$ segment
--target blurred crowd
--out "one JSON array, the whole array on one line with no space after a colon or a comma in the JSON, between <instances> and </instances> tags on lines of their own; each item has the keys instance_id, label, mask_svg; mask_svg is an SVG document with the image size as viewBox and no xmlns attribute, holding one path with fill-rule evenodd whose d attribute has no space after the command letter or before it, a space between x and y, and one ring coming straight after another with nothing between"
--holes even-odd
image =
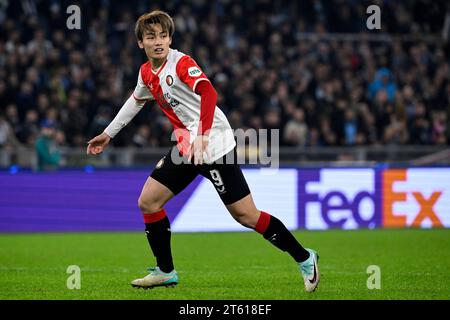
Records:
<instances>
[{"instance_id":1,"label":"blurred crowd","mask_svg":"<svg viewBox=\"0 0 450 320\"><path fill-rule=\"evenodd\" d=\"M1 0L0 5L0 148L35 145L44 124L51 123L56 129L54 138L58 145L84 147L90 138L102 132L134 89L140 65L145 62L145 55L137 46L134 36L134 23L140 14L156 8L168 11L174 18L176 26L172 47L192 56L206 73L219 93L218 104L228 117L233 128L280 129L280 144L294 146L327 146L393 144L435 145L449 143L450 81L450 55L447 41L410 40L419 34L440 38L448 5L446 1L417 0L399 1L313 0L309 1L265 0L243 1L222 0L164 1L68 1L37 0L9 1ZM113 141L115 146L151 147L169 145L172 127L155 103L147 103L144 109ZM303 36L309 34L338 33L407 34L406 40L383 41L353 40L315 40ZM367 31L366 26L366 7L377 3L382 11L381 30ZM66 7L77 3L81 9L81 30L68 30Z\"/></svg>"}]
</instances>

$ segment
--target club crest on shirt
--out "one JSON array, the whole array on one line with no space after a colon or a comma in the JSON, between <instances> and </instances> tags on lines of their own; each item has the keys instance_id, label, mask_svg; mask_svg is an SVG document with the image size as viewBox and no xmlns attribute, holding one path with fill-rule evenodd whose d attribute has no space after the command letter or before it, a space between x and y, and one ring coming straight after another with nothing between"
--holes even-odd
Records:
<instances>
[{"instance_id":1,"label":"club crest on shirt","mask_svg":"<svg viewBox=\"0 0 450 320\"><path fill-rule=\"evenodd\" d=\"M168 86L172 86L173 82L173 77L170 75L169 74L166 78L166 82Z\"/></svg>"},{"instance_id":2,"label":"club crest on shirt","mask_svg":"<svg viewBox=\"0 0 450 320\"><path fill-rule=\"evenodd\" d=\"M192 77L199 77L202 73L198 67L194 66L195 67L190 67L188 70L188 74Z\"/></svg>"},{"instance_id":3,"label":"club crest on shirt","mask_svg":"<svg viewBox=\"0 0 450 320\"><path fill-rule=\"evenodd\" d=\"M161 159L160 159L156 165L156 169L158 169L162 167L164 163L165 156Z\"/></svg>"}]
</instances>

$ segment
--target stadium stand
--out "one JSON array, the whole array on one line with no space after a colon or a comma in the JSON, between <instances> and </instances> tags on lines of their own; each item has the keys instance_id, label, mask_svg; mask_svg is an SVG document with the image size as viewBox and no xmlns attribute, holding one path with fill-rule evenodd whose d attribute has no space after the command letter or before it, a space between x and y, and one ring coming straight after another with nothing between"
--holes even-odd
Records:
<instances>
[{"instance_id":1,"label":"stadium stand","mask_svg":"<svg viewBox=\"0 0 450 320\"><path fill-rule=\"evenodd\" d=\"M33 146L43 121L57 122L60 145L67 147L84 147L88 139L105 128L134 88L139 68L146 58L137 46L133 33L135 20L142 13L155 8L166 10L175 17L177 31L173 40L177 48L197 59L219 93L218 104L227 115L233 128L279 128L281 146L447 145L450 137L450 59L448 39L442 36L446 11L450 9L446 1L374 1L383 9L382 30L367 31L365 9L372 1L324 1L214 1L194 0L189 6L181 1L165 1L159 6L140 1L30 1L2 1L0 15L0 149ZM149 103L147 107L113 142L115 147L163 147L167 145L172 128L155 104ZM68 30L66 26L66 6L77 4L81 7L82 23L80 30Z\"/></svg>"}]
</instances>

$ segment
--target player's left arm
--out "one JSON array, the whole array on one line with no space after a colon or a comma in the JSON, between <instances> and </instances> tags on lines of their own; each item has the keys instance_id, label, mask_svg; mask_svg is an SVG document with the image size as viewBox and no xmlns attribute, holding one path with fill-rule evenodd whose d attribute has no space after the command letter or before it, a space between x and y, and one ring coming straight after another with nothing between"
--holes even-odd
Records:
<instances>
[{"instance_id":1,"label":"player's left arm","mask_svg":"<svg viewBox=\"0 0 450 320\"><path fill-rule=\"evenodd\" d=\"M208 153L208 148L209 134L213 123L218 94L207 77L201 70L192 58L185 56L179 62L177 66L177 76L196 93L201 97L199 122L198 127L197 136L191 146L189 154L189 159L194 158L194 164L203 164L203 152Z\"/></svg>"}]
</instances>

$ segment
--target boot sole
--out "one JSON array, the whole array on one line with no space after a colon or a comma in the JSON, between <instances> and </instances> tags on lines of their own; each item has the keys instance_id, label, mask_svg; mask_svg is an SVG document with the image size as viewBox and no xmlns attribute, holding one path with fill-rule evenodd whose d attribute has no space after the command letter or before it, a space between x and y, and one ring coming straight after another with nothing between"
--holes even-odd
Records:
<instances>
[{"instance_id":1,"label":"boot sole","mask_svg":"<svg viewBox=\"0 0 450 320\"><path fill-rule=\"evenodd\" d=\"M169 284L156 285L150 286L143 286L131 284L132 287L135 288L139 289L141 288L146 290L148 289L152 289L156 287L164 287L169 288L173 288L179 283L171 283Z\"/></svg>"}]
</instances>

